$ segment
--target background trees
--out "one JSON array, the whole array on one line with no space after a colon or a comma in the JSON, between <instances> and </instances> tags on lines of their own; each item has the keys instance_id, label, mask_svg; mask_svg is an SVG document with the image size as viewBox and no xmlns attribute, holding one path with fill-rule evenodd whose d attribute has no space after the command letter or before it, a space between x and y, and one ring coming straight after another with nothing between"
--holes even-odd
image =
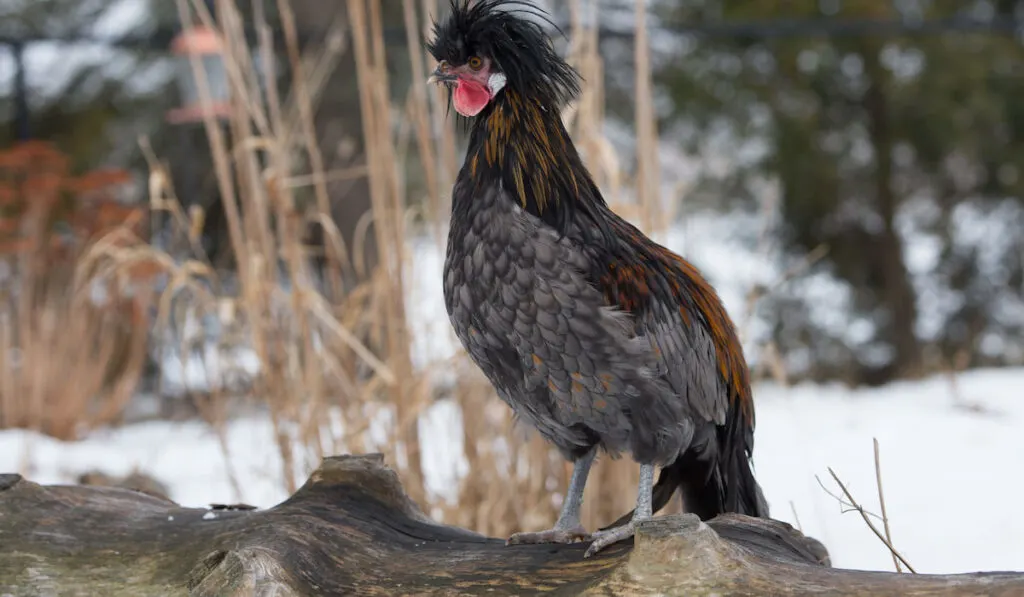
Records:
<instances>
[{"instance_id":1,"label":"background trees","mask_svg":"<svg viewBox=\"0 0 1024 597\"><path fill-rule=\"evenodd\" d=\"M974 364L1020 358L1020 346L1013 339L1020 329L1022 144L1024 128L1020 104L1022 48L1016 33L1022 9L1021 2L945 2L665 0L655 7L665 29L681 31L656 75L669 101L661 122L695 153L707 152L709 138L727 137L726 147L745 148L722 174L705 171L701 195L720 205L763 202L773 186L778 198L774 237L788 255L803 255L824 244L829 252L815 267L840 281L850 300L834 307L849 324L840 335L808 319L806 303L816 298L789 291L768 302L763 313L773 321L772 337L788 352L810 357L801 367L819 377L836 376L871 383L933 370L966 349Z\"/></svg>"}]
</instances>

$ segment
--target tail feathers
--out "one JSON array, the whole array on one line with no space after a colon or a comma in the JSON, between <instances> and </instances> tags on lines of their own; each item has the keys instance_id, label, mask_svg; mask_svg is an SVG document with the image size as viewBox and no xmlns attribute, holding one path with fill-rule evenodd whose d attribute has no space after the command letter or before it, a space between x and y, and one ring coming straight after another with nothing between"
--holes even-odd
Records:
<instances>
[{"instance_id":1,"label":"tail feathers","mask_svg":"<svg viewBox=\"0 0 1024 597\"><path fill-rule=\"evenodd\" d=\"M741 416L738 400L731 406L726 426L719 429L719 442L722 458L721 465L726 482L724 486L724 512L732 512L765 518L769 517L768 506L761 489L754 476L751 467L750 458L753 448L753 424Z\"/></svg>"},{"instance_id":2,"label":"tail feathers","mask_svg":"<svg viewBox=\"0 0 1024 597\"><path fill-rule=\"evenodd\" d=\"M733 512L761 518L769 518L769 509L761 488L754 477L748 456L741 448L731 451L727 459L728 477L733 481L725 485L724 512Z\"/></svg>"}]
</instances>

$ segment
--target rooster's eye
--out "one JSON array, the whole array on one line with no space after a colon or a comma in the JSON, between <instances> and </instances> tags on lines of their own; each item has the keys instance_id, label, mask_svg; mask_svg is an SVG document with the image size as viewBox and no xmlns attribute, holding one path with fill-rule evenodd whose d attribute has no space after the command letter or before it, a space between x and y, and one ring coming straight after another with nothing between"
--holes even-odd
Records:
<instances>
[{"instance_id":1,"label":"rooster's eye","mask_svg":"<svg viewBox=\"0 0 1024 597\"><path fill-rule=\"evenodd\" d=\"M473 70L479 70L483 67L483 62L481 58L477 56L471 56L467 62L468 66Z\"/></svg>"}]
</instances>

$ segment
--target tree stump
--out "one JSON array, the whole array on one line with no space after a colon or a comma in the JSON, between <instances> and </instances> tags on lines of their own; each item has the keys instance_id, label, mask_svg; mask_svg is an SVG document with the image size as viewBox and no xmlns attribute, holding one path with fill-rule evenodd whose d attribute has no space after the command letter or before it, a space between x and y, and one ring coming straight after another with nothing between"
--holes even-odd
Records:
<instances>
[{"instance_id":1,"label":"tree stump","mask_svg":"<svg viewBox=\"0 0 1024 597\"><path fill-rule=\"evenodd\" d=\"M1024 573L917 575L833 569L823 546L782 522L727 514L705 523L691 515L662 516L642 525L633 544L622 542L589 559L582 558L586 544L505 546L504 541L432 522L406 495L394 472L384 466L381 455L328 457L293 496L273 508L261 510L220 506L214 509L183 508L172 502L129 490L108 487L42 486L13 475L0 475L0 596L213 596L412 595L810 595L1024 595Z\"/></svg>"}]
</instances>

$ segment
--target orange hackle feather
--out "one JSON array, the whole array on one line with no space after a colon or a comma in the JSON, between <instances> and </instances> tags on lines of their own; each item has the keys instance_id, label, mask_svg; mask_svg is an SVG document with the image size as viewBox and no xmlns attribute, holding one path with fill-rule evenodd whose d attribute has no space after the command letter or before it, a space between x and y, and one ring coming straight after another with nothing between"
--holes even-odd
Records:
<instances>
[{"instance_id":1,"label":"orange hackle feather","mask_svg":"<svg viewBox=\"0 0 1024 597\"><path fill-rule=\"evenodd\" d=\"M575 168L564 168L569 142L553 128L544 106L534 98L524 98L513 90L506 90L504 103L486 117L487 136L477 154L469 157L473 174L476 174L481 152L488 167L504 170L514 183L512 189L524 210L533 202L539 215L546 214L551 203L563 200L566 190L571 191L570 197L578 197L580 186Z\"/></svg>"},{"instance_id":2,"label":"orange hackle feather","mask_svg":"<svg viewBox=\"0 0 1024 597\"><path fill-rule=\"evenodd\" d=\"M718 370L728 389L730 402L738 402L740 411L749 424L753 425L754 413L749 371L734 324L711 285L692 263L682 257L651 241L634 227L621 220L614 227L618 233L628 235L636 246L641 246L650 262L613 260L607 264L607 272L599 280L608 302L630 312L646 309L652 299L650 278L654 275L667 276L672 304L677 304L680 315L688 325L695 324L694 318L697 313L710 331L716 354Z\"/></svg>"}]
</instances>

